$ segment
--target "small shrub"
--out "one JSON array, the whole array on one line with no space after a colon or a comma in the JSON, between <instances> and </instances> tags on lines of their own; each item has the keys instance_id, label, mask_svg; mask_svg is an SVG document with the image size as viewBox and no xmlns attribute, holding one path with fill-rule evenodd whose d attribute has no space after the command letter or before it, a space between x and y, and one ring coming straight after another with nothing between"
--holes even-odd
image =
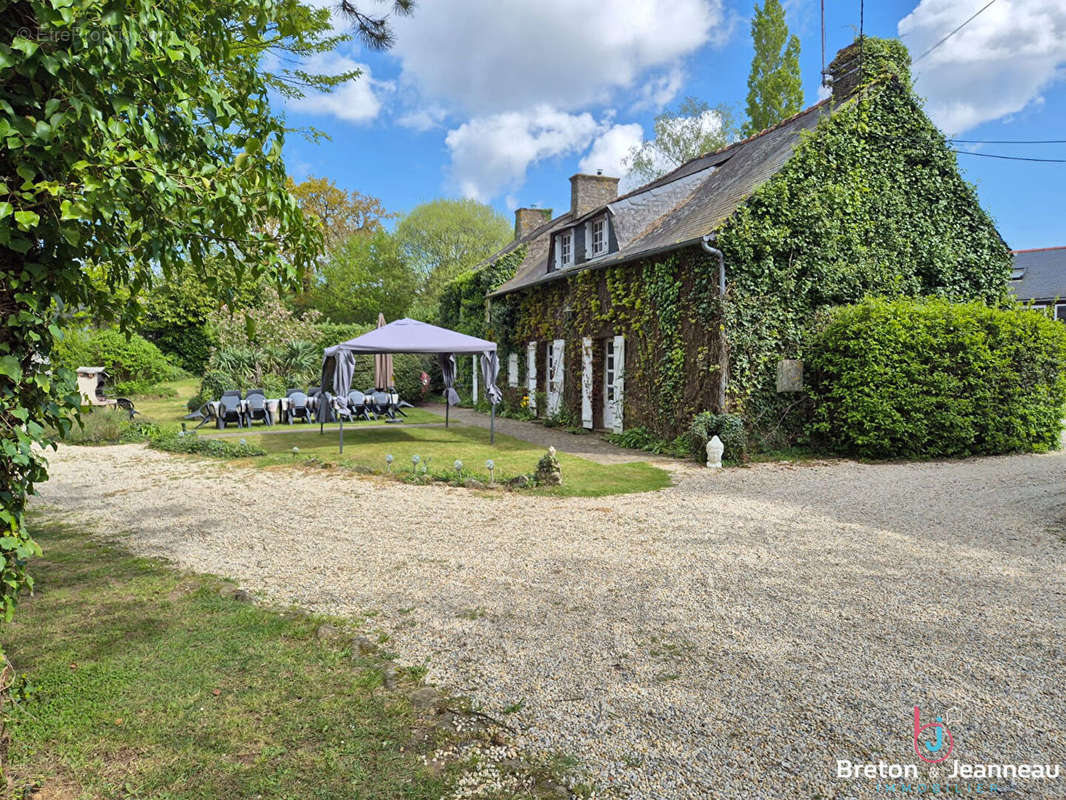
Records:
<instances>
[{"instance_id":1,"label":"small shrub","mask_svg":"<svg viewBox=\"0 0 1066 800\"><path fill-rule=\"evenodd\" d=\"M116 444L120 442L129 422L127 412L119 410L99 408L91 411L83 411L68 433L61 440L67 444L78 445Z\"/></svg>"},{"instance_id":2,"label":"small shrub","mask_svg":"<svg viewBox=\"0 0 1066 800\"><path fill-rule=\"evenodd\" d=\"M128 422L125 429L122 434L121 439L122 443L127 443L149 441L163 435L163 429L157 424L151 420L135 418L133 421Z\"/></svg>"},{"instance_id":3,"label":"small shrub","mask_svg":"<svg viewBox=\"0 0 1066 800\"><path fill-rule=\"evenodd\" d=\"M724 446L723 459L731 461L745 461L748 453L747 436L743 417L736 414L716 414L709 412L702 412L694 417L691 423L687 440L691 453L699 460L706 460L706 444L717 434Z\"/></svg>"},{"instance_id":4,"label":"small shrub","mask_svg":"<svg viewBox=\"0 0 1066 800\"><path fill-rule=\"evenodd\" d=\"M180 371L172 365L155 345L136 334L128 336L117 329L110 328L101 330L67 329L54 350L56 363L74 369L80 366L102 366L106 368L117 387L124 392L132 394L129 389L150 390L155 384L174 379L180 375Z\"/></svg>"},{"instance_id":5,"label":"small shrub","mask_svg":"<svg viewBox=\"0 0 1066 800\"><path fill-rule=\"evenodd\" d=\"M98 407L90 410L83 410L69 432L64 437L53 431L51 435L67 444L76 445L98 445L128 443L144 441L159 430L157 425L149 420L138 417L131 421L126 410Z\"/></svg>"},{"instance_id":6,"label":"small shrub","mask_svg":"<svg viewBox=\"0 0 1066 800\"><path fill-rule=\"evenodd\" d=\"M163 432L149 439L149 447L170 452L202 455L218 458L245 458L265 455L266 451L262 448L251 444L243 444L226 439L210 439L198 437L195 432L190 431L181 436L179 432Z\"/></svg>"},{"instance_id":7,"label":"small shrub","mask_svg":"<svg viewBox=\"0 0 1066 800\"><path fill-rule=\"evenodd\" d=\"M629 429L617 434L610 434L606 437L608 441L617 446L644 451L655 454L663 454L682 458L690 455L690 447L686 436L680 436L671 441L660 438L645 427L637 427Z\"/></svg>"},{"instance_id":8,"label":"small shrub","mask_svg":"<svg viewBox=\"0 0 1066 800\"><path fill-rule=\"evenodd\" d=\"M1024 308L994 309L979 303L957 304L939 300L870 300L835 310L812 338L807 355L809 391L815 401L811 431L816 443L834 452L868 458L956 457L1026 451L1045 451L1058 446L1066 399L1066 326Z\"/></svg>"}]
</instances>

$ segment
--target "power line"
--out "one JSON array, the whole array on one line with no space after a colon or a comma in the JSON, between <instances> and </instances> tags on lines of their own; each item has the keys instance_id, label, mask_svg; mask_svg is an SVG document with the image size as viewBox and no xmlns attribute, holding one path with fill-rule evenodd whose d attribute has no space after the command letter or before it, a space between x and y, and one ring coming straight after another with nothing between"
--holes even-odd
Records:
<instances>
[{"instance_id":1,"label":"power line","mask_svg":"<svg viewBox=\"0 0 1066 800\"><path fill-rule=\"evenodd\" d=\"M947 141L966 144L998 144L1011 145L1018 144L1033 145L1056 144L1066 144L1066 140L1022 140L1018 139L1012 140L973 140L953 138L948 138Z\"/></svg>"},{"instance_id":2,"label":"power line","mask_svg":"<svg viewBox=\"0 0 1066 800\"><path fill-rule=\"evenodd\" d=\"M912 63L916 63L924 58L939 47L963 28L971 22L993 4L997 0L988 0L990 1L969 18L916 58Z\"/></svg>"},{"instance_id":3,"label":"power line","mask_svg":"<svg viewBox=\"0 0 1066 800\"><path fill-rule=\"evenodd\" d=\"M1049 163L1066 163L1066 159L1052 159L1032 157L1011 156L1007 155L999 154L982 153L955 149L954 153L973 156L1006 160Z\"/></svg>"}]
</instances>

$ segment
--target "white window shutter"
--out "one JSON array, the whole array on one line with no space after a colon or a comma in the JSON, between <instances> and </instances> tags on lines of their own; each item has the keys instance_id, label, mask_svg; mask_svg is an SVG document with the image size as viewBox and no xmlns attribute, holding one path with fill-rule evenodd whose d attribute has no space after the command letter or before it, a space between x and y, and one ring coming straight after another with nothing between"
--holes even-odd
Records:
<instances>
[{"instance_id":1,"label":"white window shutter","mask_svg":"<svg viewBox=\"0 0 1066 800\"><path fill-rule=\"evenodd\" d=\"M625 344L623 336L614 336L615 378L615 404L612 430L616 433L621 433L623 429L624 387L625 357Z\"/></svg>"},{"instance_id":2,"label":"white window shutter","mask_svg":"<svg viewBox=\"0 0 1066 800\"><path fill-rule=\"evenodd\" d=\"M472 403L477 406L478 400L479 389L478 376L479 371L478 366L478 356L473 354L472 359Z\"/></svg>"},{"instance_id":3,"label":"white window shutter","mask_svg":"<svg viewBox=\"0 0 1066 800\"><path fill-rule=\"evenodd\" d=\"M557 339L552 342L551 347L552 352L549 384L548 411L549 416L556 414L560 411L564 382L564 362L565 340Z\"/></svg>"},{"instance_id":4,"label":"white window shutter","mask_svg":"<svg viewBox=\"0 0 1066 800\"><path fill-rule=\"evenodd\" d=\"M527 344L527 384L529 403L529 408L532 413L536 414L536 393L537 389L536 360L536 352L537 344L534 340Z\"/></svg>"},{"instance_id":5,"label":"white window shutter","mask_svg":"<svg viewBox=\"0 0 1066 800\"><path fill-rule=\"evenodd\" d=\"M518 386L518 354L513 352L508 355L508 386L514 388Z\"/></svg>"},{"instance_id":6,"label":"white window shutter","mask_svg":"<svg viewBox=\"0 0 1066 800\"><path fill-rule=\"evenodd\" d=\"M582 392L581 396L582 408L581 414L583 427L587 429L593 429L592 391L593 375L592 339L587 337L582 339Z\"/></svg>"}]
</instances>

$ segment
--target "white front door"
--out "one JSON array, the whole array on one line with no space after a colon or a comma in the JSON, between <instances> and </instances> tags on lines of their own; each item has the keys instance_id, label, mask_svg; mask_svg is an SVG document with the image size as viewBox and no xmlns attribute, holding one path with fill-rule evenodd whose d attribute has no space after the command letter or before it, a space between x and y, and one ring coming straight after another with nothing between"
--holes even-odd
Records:
<instances>
[{"instance_id":1,"label":"white front door","mask_svg":"<svg viewBox=\"0 0 1066 800\"><path fill-rule=\"evenodd\" d=\"M606 339L604 343L605 350L604 355L603 417L603 429L613 430L614 426L616 371L614 339Z\"/></svg>"}]
</instances>

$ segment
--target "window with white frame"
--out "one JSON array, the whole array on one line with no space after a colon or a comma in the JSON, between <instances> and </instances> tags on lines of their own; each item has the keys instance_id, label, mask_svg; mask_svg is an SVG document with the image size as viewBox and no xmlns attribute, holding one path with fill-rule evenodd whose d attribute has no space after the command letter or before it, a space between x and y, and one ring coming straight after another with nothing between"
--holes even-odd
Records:
<instances>
[{"instance_id":1,"label":"window with white frame","mask_svg":"<svg viewBox=\"0 0 1066 800\"><path fill-rule=\"evenodd\" d=\"M1066 303L1055 304L1055 319L1061 321L1066 322Z\"/></svg>"},{"instance_id":2,"label":"window with white frame","mask_svg":"<svg viewBox=\"0 0 1066 800\"><path fill-rule=\"evenodd\" d=\"M606 215L593 219L588 225L589 257L595 257L607 253L608 249L608 225L607 216Z\"/></svg>"},{"instance_id":3,"label":"window with white frame","mask_svg":"<svg viewBox=\"0 0 1066 800\"><path fill-rule=\"evenodd\" d=\"M1029 306L1030 310L1037 311L1046 314L1048 313L1048 306L1044 304L1033 304Z\"/></svg>"},{"instance_id":4,"label":"window with white frame","mask_svg":"<svg viewBox=\"0 0 1066 800\"><path fill-rule=\"evenodd\" d=\"M574 236L572 230L567 230L556 235L556 253L555 264L557 269L569 266L574 263Z\"/></svg>"}]
</instances>

